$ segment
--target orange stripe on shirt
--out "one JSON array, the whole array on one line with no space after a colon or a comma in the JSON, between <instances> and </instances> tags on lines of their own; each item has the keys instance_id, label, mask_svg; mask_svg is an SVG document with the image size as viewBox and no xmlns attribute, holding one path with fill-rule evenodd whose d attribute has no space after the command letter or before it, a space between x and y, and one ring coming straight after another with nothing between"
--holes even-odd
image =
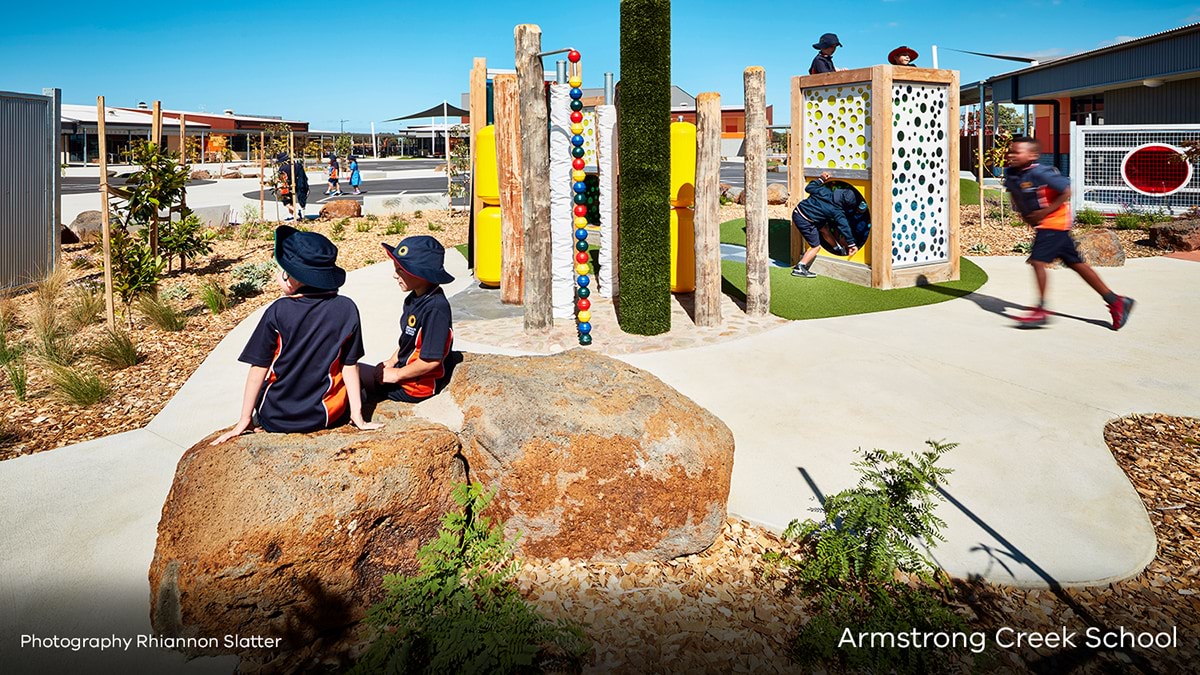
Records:
<instances>
[{"instance_id":1,"label":"orange stripe on shirt","mask_svg":"<svg viewBox=\"0 0 1200 675\"><path fill-rule=\"evenodd\" d=\"M449 352L453 337L453 330L450 329L443 351L443 359L438 363L438 367L424 376L401 382L402 389L409 395L415 398L426 398L435 394L437 381L444 375L444 361ZM418 330L414 349L406 361L406 365L410 364L419 359L420 355L423 336L423 328Z\"/></svg>"},{"instance_id":2,"label":"orange stripe on shirt","mask_svg":"<svg viewBox=\"0 0 1200 675\"><path fill-rule=\"evenodd\" d=\"M1060 230L1069 230L1071 226L1070 210L1068 204L1064 203L1058 209L1044 217L1035 229ZM1044 208L1060 195L1047 186L1040 186L1038 190L1039 207Z\"/></svg>"},{"instance_id":3,"label":"orange stripe on shirt","mask_svg":"<svg viewBox=\"0 0 1200 675\"><path fill-rule=\"evenodd\" d=\"M351 338L347 337L329 369L330 386L322 398L322 402L326 415L326 428L343 416L348 408L348 393L343 378L343 356L346 351L346 344Z\"/></svg>"}]
</instances>

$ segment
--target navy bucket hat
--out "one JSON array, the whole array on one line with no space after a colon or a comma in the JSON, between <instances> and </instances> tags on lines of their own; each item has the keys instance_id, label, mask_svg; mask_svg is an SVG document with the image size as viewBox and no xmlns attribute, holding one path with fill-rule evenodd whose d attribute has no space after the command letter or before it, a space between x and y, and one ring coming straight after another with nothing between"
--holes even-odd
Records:
<instances>
[{"instance_id":1,"label":"navy bucket hat","mask_svg":"<svg viewBox=\"0 0 1200 675\"><path fill-rule=\"evenodd\" d=\"M336 246L320 233L301 231L289 226L279 226L275 232L275 259L280 266L289 276L304 285L320 289L330 290L339 288L346 282L346 271L336 265L338 250Z\"/></svg>"},{"instance_id":2,"label":"navy bucket hat","mask_svg":"<svg viewBox=\"0 0 1200 675\"><path fill-rule=\"evenodd\" d=\"M827 33L822 35L817 43L812 45L814 49L818 49L819 50L835 46L839 47L843 46L840 42L838 36L833 33Z\"/></svg>"},{"instance_id":3,"label":"navy bucket hat","mask_svg":"<svg viewBox=\"0 0 1200 675\"><path fill-rule=\"evenodd\" d=\"M396 264L409 274L435 284L446 284L454 281L454 277L445 271L444 266L445 248L434 238L427 235L418 235L403 239L394 247L382 242L383 247Z\"/></svg>"}]
</instances>

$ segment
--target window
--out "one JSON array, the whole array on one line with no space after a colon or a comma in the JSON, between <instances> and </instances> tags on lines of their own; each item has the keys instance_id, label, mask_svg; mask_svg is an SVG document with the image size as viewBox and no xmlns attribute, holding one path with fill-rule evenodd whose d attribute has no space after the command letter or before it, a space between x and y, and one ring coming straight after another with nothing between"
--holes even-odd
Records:
<instances>
[{"instance_id":1,"label":"window","mask_svg":"<svg viewBox=\"0 0 1200 675\"><path fill-rule=\"evenodd\" d=\"M1071 120L1080 125L1093 125L1104 124L1104 98L1102 94L1086 96L1075 97L1071 98Z\"/></svg>"}]
</instances>

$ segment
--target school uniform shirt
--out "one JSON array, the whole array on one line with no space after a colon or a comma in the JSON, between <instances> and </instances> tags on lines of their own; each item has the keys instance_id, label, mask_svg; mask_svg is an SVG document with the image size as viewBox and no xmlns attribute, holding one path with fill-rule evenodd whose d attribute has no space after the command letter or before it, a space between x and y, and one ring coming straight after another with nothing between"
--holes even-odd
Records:
<instances>
[{"instance_id":1,"label":"school uniform shirt","mask_svg":"<svg viewBox=\"0 0 1200 675\"><path fill-rule=\"evenodd\" d=\"M308 432L330 427L344 420L349 414L348 397L342 374L343 367L355 367L364 354L359 315L355 302L331 292L323 294L313 290L312 295L280 298L268 307L239 358L244 363L269 369L256 406L259 423L266 431L279 433Z\"/></svg>"},{"instance_id":2,"label":"school uniform shirt","mask_svg":"<svg viewBox=\"0 0 1200 675\"><path fill-rule=\"evenodd\" d=\"M818 53L814 58L810 66L809 74L812 75L829 72L835 72L836 70L831 56Z\"/></svg>"},{"instance_id":3,"label":"school uniform shirt","mask_svg":"<svg viewBox=\"0 0 1200 675\"><path fill-rule=\"evenodd\" d=\"M431 397L435 392L437 381L445 375L444 362L451 350L453 337L450 305L441 287L437 286L420 296L410 292L405 301L401 319L397 368L418 360L439 362L439 367L419 378L401 381L400 387L411 397L419 399Z\"/></svg>"},{"instance_id":4,"label":"school uniform shirt","mask_svg":"<svg viewBox=\"0 0 1200 675\"><path fill-rule=\"evenodd\" d=\"M1021 170L1008 169L1004 185L1012 197L1017 210L1026 215L1047 206L1062 193L1070 187L1069 179L1062 176L1055 167L1034 163ZM1069 230L1071 226L1069 203L1064 203L1058 209L1044 217L1036 229L1061 230Z\"/></svg>"},{"instance_id":5,"label":"school uniform shirt","mask_svg":"<svg viewBox=\"0 0 1200 675\"><path fill-rule=\"evenodd\" d=\"M824 227L837 230L847 242L856 241L845 211L840 206L834 203L833 190L820 179L814 179L808 183L805 189L810 196L800 201L796 208L804 218L817 227Z\"/></svg>"}]
</instances>

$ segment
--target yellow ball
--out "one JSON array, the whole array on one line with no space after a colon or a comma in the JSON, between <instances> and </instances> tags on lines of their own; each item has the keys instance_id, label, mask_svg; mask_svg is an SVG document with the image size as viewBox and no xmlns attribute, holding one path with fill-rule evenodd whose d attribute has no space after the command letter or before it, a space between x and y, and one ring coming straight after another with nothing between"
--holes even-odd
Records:
<instances>
[{"instance_id":1,"label":"yellow ball","mask_svg":"<svg viewBox=\"0 0 1200 675\"><path fill-rule=\"evenodd\" d=\"M590 265L583 263L576 263L574 267L575 271L577 275L585 275L589 274L590 270Z\"/></svg>"},{"instance_id":2,"label":"yellow ball","mask_svg":"<svg viewBox=\"0 0 1200 675\"><path fill-rule=\"evenodd\" d=\"M577 88L581 87L582 81L580 77L573 77L568 80L568 84L572 87Z\"/></svg>"},{"instance_id":3,"label":"yellow ball","mask_svg":"<svg viewBox=\"0 0 1200 675\"><path fill-rule=\"evenodd\" d=\"M573 135L580 135L583 133L584 129L582 124L571 124L570 130Z\"/></svg>"},{"instance_id":4,"label":"yellow ball","mask_svg":"<svg viewBox=\"0 0 1200 675\"><path fill-rule=\"evenodd\" d=\"M580 170L573 170L571 175L574 182L580 182L585 180L587 175L584 171Z\"/></svg>"},{"instance_id":5,"label":"yellow ball","mask_svg":"<svg viewBox=\"0 0 1200 675\"><path fill-rule=\"evenodd\" d=\"M574 224L575 228L585 228L588 224L588 219L585 217L574 217Z\"/></svg>"},{"instance_id":6,"label":"yellow ball","mask_svg":"<svg viewBox=\"0 0 1200 675\"><path fill-rule=\"evenodd\" d=\"M578 311L578 321L583 322L590 322L591 316L590 311L586 310Z\"/></svg>"}]
</instances>

